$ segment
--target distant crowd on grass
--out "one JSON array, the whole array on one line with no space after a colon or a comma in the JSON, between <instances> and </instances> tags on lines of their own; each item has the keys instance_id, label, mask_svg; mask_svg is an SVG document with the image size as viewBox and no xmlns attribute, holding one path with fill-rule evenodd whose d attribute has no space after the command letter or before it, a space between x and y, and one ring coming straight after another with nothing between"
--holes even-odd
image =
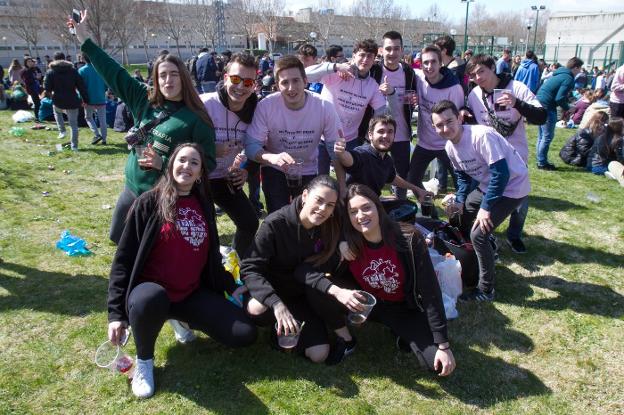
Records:
<instances>
[{"instance_id":1,"label":"distant crowd on grass","mask_svg":"<svg viewBox=\"0 0 624 415\"><path fill-rule=\"evenodd\" d=\"M36 107L38 93L50 94L61 139L64 135L63 115L70 121L72 149L78 150L78 119L82 107L96 142L106 143L106 105L117 97L128 113L126 180L112 216L110 238L118 246L110 272L108 302L108 336L112 344L122 344L130 326L137 350L137 364L131 386L135 396L148 397L154 393L154 344L163 325L169 319L179 343L193 341L197 330L230 347L242 347L255 343L258 326L270 326L270 344L277 350L293 350L315 363L337 364L355 351L357 342L352 328L368 320L384 324L394 333L397 349L413 354L421 366L446 377L456 366L447 330L446 302L432 261L445 246L462 257L464 291L458 299L466 303L495 301L495 261L499 253L494 231L509 218L505 241L515 255L527 252L522 236L529 207L529 154L526 124L539 125L535 162L539 170L557 170L547 157L557 123L580 120L580 127L561 153L565 161L617 179L623 186L622 119L624 112L624 66L596 81L596 90L589 92L582 59L572 57L562 66L541 64L531 50L517 63L506 49L500 58L466 51L461 59L451 36L442 36L413 56L404 54L402 34L389 30L378 43L371 39L356 42L349 61L339 46L331 46L320 62L314 45L301 45L296 56L283 56L274 62L268 54L259 59L245 53L217 55L205 49L187 63L165 50L151 63L148 78L129 73L89 38L84 11L80 23L69 21L81 45L82 68L57 53L42 80L35 59L25 59L30 75L20 77ZM239 282L223 267L216 215L226 213L237 228L231 246L241 259ZM441 220L423 181L431 161L437 160L440 194L454 188L442 204L450 224ZM380 197L385 186L392 185L392 199ZM471 259L474 264L474 281L468 281ZM267 217L260 201L260 188L264 194Z\"/></svg>"}]
</instances>

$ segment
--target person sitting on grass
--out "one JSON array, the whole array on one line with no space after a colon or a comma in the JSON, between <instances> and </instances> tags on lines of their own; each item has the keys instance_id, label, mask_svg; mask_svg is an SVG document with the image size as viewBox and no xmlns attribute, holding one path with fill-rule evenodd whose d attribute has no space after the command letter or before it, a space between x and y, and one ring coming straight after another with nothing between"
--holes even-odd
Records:
<instances>
[{"instance_id":1,"label":"person sitting on grass","mask_svg":"<svg viewBox=\"0 0 624 415\"><path fill-rule=\"evenodd\" d=\"M312 309L307 299L306 286L295 279L295 272L303 264L308 263L320 268L333 269L338 263L337 246L340 235L339 212L334 212L338 203L339 190L338 183L327 175L320 175L310 181L301 195L296 197L293 202L268 215L259 228L249 254L242 262L241 274L251 297L247 305L247 311L257 324L271 327L271 339L277 349L276 334L299 332L301 323L305 322L295 349L299 353L315 363L338 363L344 355L352 352L344 342L338 342L331 355L328 337L324 322ZM272 328L275 323L277 332Z\"/></svg>"},{"instance_id":2,"label":"person sitting on grass","mask_svg":"<svg viewBox=\"0 0 624 415\"><path fill-rule=\"evenodd\" d=\"M41 95L40 106L39 108L38 119L41 122L47 121L50 122L55 121L54 114L53 106L53 102L50 95L47 91L43 91Z\"/></svg>"},{"instance_id":3,"label":"person sitting on grass","mask_svg":"<svg viewBox=\"0 0 624 415\"><path fill-rule=\"evenodd\" d=\"M113 345L119 344L128 325L131 327L137 351L136 369L132 381L132 391L139 399L153 396L155 386L153 374L155 342L165 321L172 318L187 322L191 329L201 330L213 339L230 347L242 347L252 344L256 338L256 328L243 310L224 298L224 289L235 299L247 289L241 287L237 288L233 278L222 266L213 202L210 196L208 173L205 168L203 150L199 144L185 143L177 147L172 153L164 174L154 189L142 194L132 206L115 254L110 273L108 295L108 338Z\"/></svg>"},{"instance_id":4,"label":"person sitting on grass","mask_svg":"<svg viewBox=\"0 0 624 415\"><path fill-rule=\"evenodd\" d=\"M328 278L325 273L316 271L311 267L298 273L298 278L323 294L310 301L317 313L338 333L350 333L345 323L347 311L362 312L361 295L358 291L363 290L373 295L377 301L368 318L391 329L401 350L414 353L421 367L438 372L440 376L449 376L457 366L448 340L447 325L440 287L423 237L410 226L406 237L399 224L391 219L385 212L377 195L373 190L363 184L352 184L347 188L346 213L349 219L345 225L346 244L343 248L345 258L348 262L348 271L336 273Z\"/></svg>"},{"instance_id":5,"label":"person sitting on grass","mask_svg":"<svg viewBox=\"0 0 624 415\"><path fill-rule=\"evenodd\" d=\"M432 123L437 133L447 141L445 149L453 166L458 174L458 187L455 202L447 205L446 213L450 216L454 214L461 214L462 233L470 236L478 261L479 269L479 283L477 288L460 296L461 301L494 301L494 286L495 262L493 248L489 241L490 236L499 225L516 209L524 202L530 191L527 165L511 144L493 128L480 125L462 125L458 109L451 101L443 100L432 107ZM471 191L473 181L479 183L478 187Z\"/></svg>"},{"instance_id":6,"label":"person sitting on grass","mask_svg":"<svg viewBox=\"0 0 624 415\"><path fill-rule=\"evenodd\" d=\"M395 140L396 122L391 115L377 115L370 120L368 130L368 141L364 144L348 151L345 139L337 140L334 146L334 153L348 174L347 184L358 183L364 184L371 188L379 196L385 184L389 183L400 188L412 190L421 201L429 193L397 175L393 159L389 153Z\"/></svg>"},{"instance_id":7,"label":"person sitting on grass","mask_svg":"<svg viewBox=\"0 0 624 415\"><path fill-rule=\"evenodd\" d=\"M614 161L620 163L624 162L624 137L624 119L620 117L612 117L609 121L605 131L596 139L587 159L587 170L597 175L605 175L609 170L609 164ZM612 177L617 179L617 174Z\"/></svg>"},{"instance_id":8,"label":"person sitting on grass","mask_svg":"<svg viewBox=\"0 0 624 415\"><path fill-rule=\"evenodd\" d=\"M567 164L574 166L585 167L587 164L587 160L596 138L604 132L609 117L605 112L599 111L594 114L589 122L589 125L585 128L577 130L577 133L570 137L559 153L561 159Z\"/></svg>"}]
</instances>

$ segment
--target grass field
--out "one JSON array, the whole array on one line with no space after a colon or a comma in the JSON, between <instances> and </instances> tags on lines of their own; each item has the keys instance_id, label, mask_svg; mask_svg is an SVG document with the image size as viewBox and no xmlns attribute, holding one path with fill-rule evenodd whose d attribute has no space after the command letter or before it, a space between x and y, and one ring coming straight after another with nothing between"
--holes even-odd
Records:
<instances>
[{"instance_id":1,"label":"grass field","mask_svg":"<svg viewBox=\"0 0 624 415\"><path fill-rule=\"evenodd\" d=\"M177 345L170 327L165 325L156 345L156 396L141 402L132 397L125 378L96 367L92 360L97 346L106 339L106 304L107 276L115 248L107 239L111 210L123 185L123 167L127 151L120 134L112 133L107 146L90 146L90 131L81 128L80 151L55 153L57 131L29 130L20 138L10 135L10 112L0 112L0 258L0 413L139 413L292 414L624 414L624 260L623 189L615 182L564 166L556 172L537 171L531 162L532 193L526 230L529 254L516 256L503 246L497 272L497 299L493 304L460 306L460 318L450 323L451 341L458 368L450 378L440 379L421 371L411 355L397 354L389 331L370 323L358 331L359 347L355 354L337 367L315 365L291 355L270 350L267 331L261 331L257 344L244 350L229 350L204 336L191 345ZM94 256L69 258L54 246L64 228L87 240ZM223 244L230 242L234 228L226 216L218 221ZM568 134L570 130L558 130L551 152L552 161ZM594 204L586 197L590 190L602 199ZM532 126L529 132L532 149L537 131Z\"/></svg>"}]
</instances>

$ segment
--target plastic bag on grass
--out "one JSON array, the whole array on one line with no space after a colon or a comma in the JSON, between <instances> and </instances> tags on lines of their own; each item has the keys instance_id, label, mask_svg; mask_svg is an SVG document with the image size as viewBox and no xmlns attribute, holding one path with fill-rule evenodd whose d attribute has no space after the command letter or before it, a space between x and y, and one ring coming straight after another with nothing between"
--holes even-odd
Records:
<instances>
[{"instance_id":1,"label":"plastic bag on grass","mask_svg":"<svg viewBox=\"0 0 624 415\"><path fill-rule=\"evenodd\" d=\"M447 295L455 300L462 292L463 285L462 287L461 271L462 269L461 264L457 259L451 258L447 258L447 259L439 263L434 267L442 293Z\"/></svg>"},{"instance_id":2,"label":"plastic bag on grass","mask_svg":"<svg viewBox=\"0 0 624 415\"><path fill-rule=\"evenodd\" d=\"M242 286L244 284L240 278L240 259L236 251L230 247L220 246L220 252L222 256L222 263L226 271L230 272L235 281L238 286ZM243 301L243 296L239 295L238 301L233 298L230 294L224 291L225 298L240 308Z\"/></svg>"},{"instance_id":3,"label":"plastic bag on grass","mask_svg":"<svg viewBox=\"0 0 624 415\"><path fill-rule=\"evenodd\" d=\"M67 230L62 232L60 240L56 242L56 247L66 252L67 255L72 256L91 255L92 253L86 246L86 241L78 237L73 235Z\"/></svg>"},{"instance_id":4,"label":"plastic bag on grass","mask_svg":"<svg viewBox=\"0 0 624 415\"><path fill-rule=\"evenodd\" d=\"M34 120L34 115L32 111L21 110L17 110L12 116L13 121L16 123L28 122Z\"/></svg>"},{"instance_id":5,"label":"plastic bag on grass","mask_svg":"<svg viewBox=\"0 0 624 415\"><path fill-rule=\"evenodd\" d=\"M442 297L445 310L445 313L447 320L451 320L457 318L459 314L456 308L456 299L449 296L444 293L442 293Z\"/></svg>"}]
</instances>

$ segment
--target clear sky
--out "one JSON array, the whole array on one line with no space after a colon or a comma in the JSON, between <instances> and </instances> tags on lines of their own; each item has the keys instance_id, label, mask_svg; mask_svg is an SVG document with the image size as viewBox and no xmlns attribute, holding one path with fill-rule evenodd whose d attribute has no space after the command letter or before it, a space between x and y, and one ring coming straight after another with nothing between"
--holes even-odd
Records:
<instances>
[{"instance_id":1,"label":"clear sky","mask_svg":"<svg viewBox=\"0 0 624 415\"><path fill-rule=\"evenodd\" d=\"M624 2L621 0L475 0L481 4L486 4L487 10L495 14L508 10L519 11L526 10L530 10L531 5L545 5L547 9L553 12L569 11L584 12L609 11L624 11ZM420 17L431 5L436 4L441 11L454 21L457 22L465 17L465 4L458 0L394 0L395 5L410 6L412 11L412 17L416 18ZM295 11L300 8L309 7L313 7L319 4L319 0L286 0L286 9ZM340 1L336 0L336 3L341 5L342 9L347 8L353 3L353 0L348 0ZM417 3L417 7L412 6Z\"/></svg>"}]
</instances>

